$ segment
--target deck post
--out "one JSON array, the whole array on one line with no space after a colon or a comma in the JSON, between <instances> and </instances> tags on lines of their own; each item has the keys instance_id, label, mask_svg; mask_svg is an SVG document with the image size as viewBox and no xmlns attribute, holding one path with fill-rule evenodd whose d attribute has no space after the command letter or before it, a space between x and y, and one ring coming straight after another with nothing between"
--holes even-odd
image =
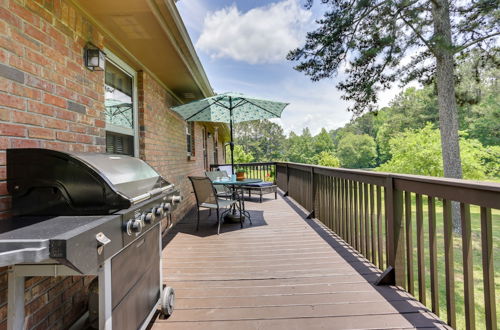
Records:
<instances>
[{"instance_id":1,"label":"deck post","mask_svg":"<svg viewBox=\"0 0 500 330\"><path fill-rule=\"evenodd\" d=\"M286 164L286 192L285 190L284 195L285 197L289 195L289 166L287 162Z\"/></svg>"},{"instance_id":2,"label":"deck post","mask_svg":"<svg viewBox=\"0 0 500 330\"><path fill-rule=\"evenodd\" d=\"M385 205L387 221L387 232L386 236L387 244L387 248L388 268L379 278L376 282L376 285L390 284L404 287L405 281L404 236L403 207L403 191L397 190L394 187L394 181L392 176L388 176L386 181L385 190Z\"/></svg>"},{"instance_id":3,"label":"deck post","mask_svg":"<svg viewBox=\"0 0 500 330\"><path fill-rule=\"evenodd\" d=\"M311 209L309 214L307 217L307 219L313 219L315 216L315 188L314 171L314 167L312 166L310 166L310 186L311 190L310 197L310 201Z\"/></svg>"}]
</instances>

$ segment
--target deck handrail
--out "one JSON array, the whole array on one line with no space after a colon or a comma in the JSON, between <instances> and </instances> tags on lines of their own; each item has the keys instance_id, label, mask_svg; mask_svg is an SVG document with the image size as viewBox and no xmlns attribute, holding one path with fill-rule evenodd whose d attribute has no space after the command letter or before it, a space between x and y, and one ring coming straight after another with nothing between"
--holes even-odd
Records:
<instances>
[{"instance_id":1,"label":"deck handrail","mask_svg":"<svg viewBox=\"0 0 500 330\"><path fill-rule=\"evenodd\" d=\"M461 233L455 236L461 243L465 324L466 329L475 329L476 323L475 313L473 247L471 221L471 205L479 207L482 267L484 300L484 317L481 321L487 329L497 329L496 318L492 223L492 209L500 209L500 183L476 181L338 168L287 162L255 163L235 164L235 167L251 169L261 177L273 172L275 181L280 189L309 212L309 216L318 219L379 268L386 271L383 281L403 287L425 305L428 301L433 312L439 315L441 310L446 310L447 323L453 327L457 326L457 316L455 302L456 280L454 255L453 210L455 204L460 206L459 218ZM440 306L439 299L439 269L444 267L446 307ZM438 245L443 245L444 263L438 263ZM441 243L437 234L441 229L444 237ZM416 262L414 267L414 252L416 248ZM430 280L430 289L426 279L427 275ZM211 165L215 168L220 165Z\"/></svg>"}]
</instances>

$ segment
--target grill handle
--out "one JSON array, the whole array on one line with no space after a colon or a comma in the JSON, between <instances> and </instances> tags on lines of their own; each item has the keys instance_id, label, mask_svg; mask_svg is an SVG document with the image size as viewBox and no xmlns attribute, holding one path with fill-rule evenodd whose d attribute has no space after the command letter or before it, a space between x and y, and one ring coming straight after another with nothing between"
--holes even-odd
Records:
<instances>
[{"instance_id":1,"label":"grill handle","mask_svg":"<svg viewBox=\"0 0 500 330\"><path fill-rule=\"evenodd\" d=\"M174 188L174 185L172 184L168 185L163 187L157 188L147 193L143 194L142 194L131 199L132 205L139 203L148 199L155 195L161 194L163 192Z\"/></svg>"}]
</instances>

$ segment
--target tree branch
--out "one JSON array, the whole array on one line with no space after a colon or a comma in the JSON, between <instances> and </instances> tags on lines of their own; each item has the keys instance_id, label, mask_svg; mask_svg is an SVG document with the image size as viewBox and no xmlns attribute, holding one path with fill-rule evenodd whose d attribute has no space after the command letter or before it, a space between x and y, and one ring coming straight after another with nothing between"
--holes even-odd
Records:
<instances>
[{"instance_id":1,"label":"tree branch","mask_svg":"<svg viewBox=\"0 0 500 330\"><path fill-rule=\"evenodd\" d=\"M431 53L435 54L434 53L434 49L430 43L429 42L429 41L424 38L410 22L408 22L400 12L399 15L402 20L416 35L427 47Z\"/></svg>"},{"instance_id":2,"label":"tree branch","mask_svg":"<svg viewBox=\"0 0 500 330\"><path fill-rule=\"evenodd\" d=\"M478 39L473 40L457 48L458 49L454 52L455 54L460 52L469 47L475 44L495 36L500 35L500 31L494 33L493 34L487 35Z\"/></svg>"}]
</instances>

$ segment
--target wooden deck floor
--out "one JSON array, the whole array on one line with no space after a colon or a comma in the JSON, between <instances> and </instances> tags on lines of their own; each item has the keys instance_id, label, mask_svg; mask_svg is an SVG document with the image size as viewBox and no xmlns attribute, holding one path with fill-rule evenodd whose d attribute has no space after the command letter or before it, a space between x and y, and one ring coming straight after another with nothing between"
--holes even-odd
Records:
<instances>
[{"instance_id":1,"label":"wooden deck floor","mask_svg":"<svg viewBox=\"0 0 500 330\"><path fill-rule=\"evenodd\" d=\"M252 213L253 226L246 223L242 230L238 224L224 224L220 235L216 236L215 215L207 219L208 212L203 214L199 232L195 232L195 218L194 213L186 217L166 238L166 246L163 252L164 281L174 288L177 296L174 314L167 320L157 318L152 325L151 329L221 329L301 329L424 328L446 328L445 324L407 293L394 287L378 287L371 285L380 273L370 263L356 254L340 239L314 220L307 220L304 213L287 198L278 197L278 200L266 199L263 203L247 202L246 207Z\"/></svg>"}]
</instances>

